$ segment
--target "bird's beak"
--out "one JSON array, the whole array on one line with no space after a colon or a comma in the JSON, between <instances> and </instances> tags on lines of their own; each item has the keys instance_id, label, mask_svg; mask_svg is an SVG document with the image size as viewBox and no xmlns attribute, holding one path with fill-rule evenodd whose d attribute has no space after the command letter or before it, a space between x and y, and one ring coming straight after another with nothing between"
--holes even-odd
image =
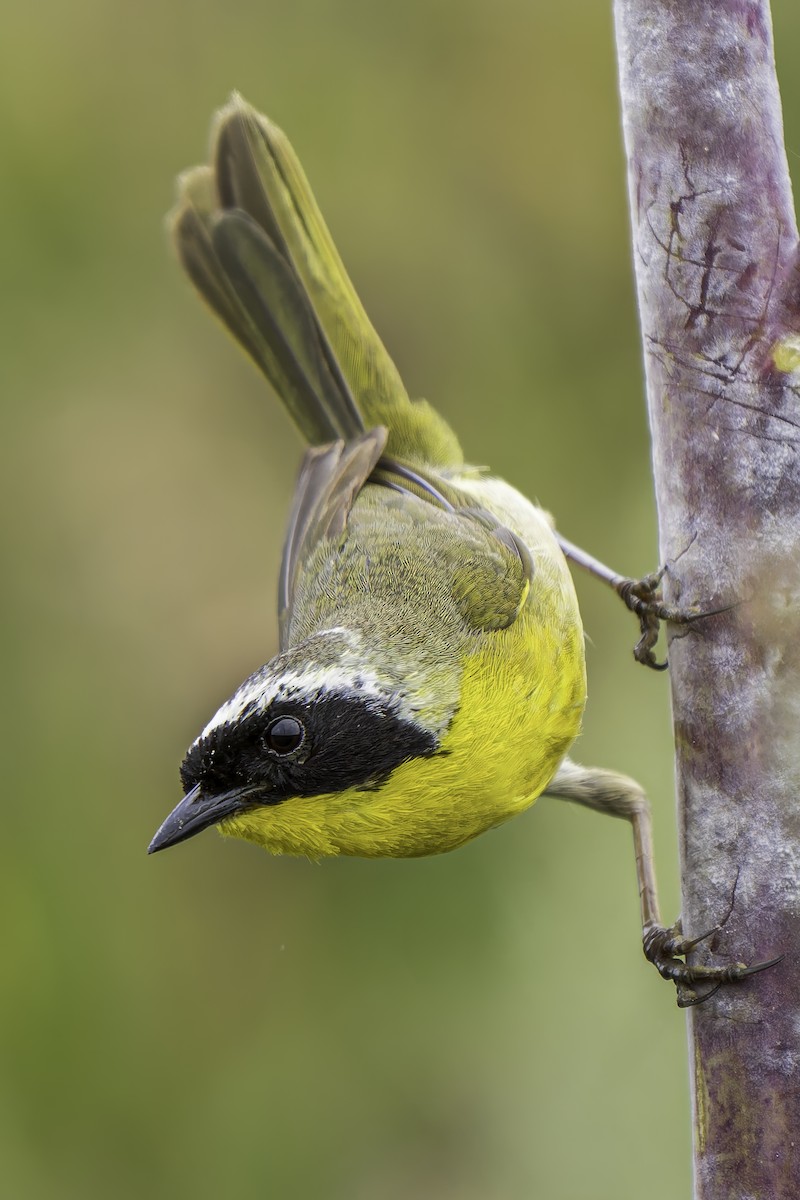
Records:
<instances>
[{"instance_id":1,"label":"bird's beak","mask_svg":"<svg viewBox=\"0 0 800 1200\"><path fill-rule=\"evenodd\" d=\"M148 848L148 855L167 848L189 838L248 806L246 798L252 794L252 788L240 788L215 796L203 795L199 783L186 795L168 816L156 833Z\"/></svg>"}]
</instances>

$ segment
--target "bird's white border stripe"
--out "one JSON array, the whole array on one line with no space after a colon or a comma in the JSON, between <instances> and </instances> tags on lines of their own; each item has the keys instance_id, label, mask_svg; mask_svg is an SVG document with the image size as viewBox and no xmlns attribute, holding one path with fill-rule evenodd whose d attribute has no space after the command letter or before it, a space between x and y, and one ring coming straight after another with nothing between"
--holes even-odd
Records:
<instances>
[{"instance_id":1,"label":"bird's white border stripe","mask_svg":"<svg viewBox=\"0 0 800 1200\"><path fill-rule=\"evenodd\" d=\"M251 676L219 709L205 727L197 740L201 740L222 725L235 723L247 713L264 712L278 699L291 699L292 695L300 695L306 700L323 692L335 692L341 695L386 697L386 690L375 675L359 666L336 664L323 665L311 663L305 669L282 671L276 675L265 668Z\"/></svg>"}]
</instances>

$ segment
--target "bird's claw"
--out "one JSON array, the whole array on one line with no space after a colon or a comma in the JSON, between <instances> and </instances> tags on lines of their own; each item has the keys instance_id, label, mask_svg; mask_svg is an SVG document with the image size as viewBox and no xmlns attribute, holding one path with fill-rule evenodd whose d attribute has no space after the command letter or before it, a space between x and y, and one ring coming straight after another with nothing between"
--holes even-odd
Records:
<instances>
[{"instance_id":1,"label":"bird's claw","mask_svg":"<svg viewBox=\"0 0 800 1200\"><path fill-rule=\"evenodd\" d=\"M774 966L782 960L782 955L770 960L750 965L738 962L722 966L690 965L681 959L700 943L720 931L721 926L717 925L693 938L685 938L679 921L671 928L655 925L646 926L643 935L643 948L645 956L656 968L664 979L670 980L676 985L678 1006L683 1008L703 1003L712 997L724 984L736 982ZM693 985L704 983L711 985L704 992L698 993Z\"/></svg>"},{"instance_id":2,"label":"bird's claw","mask_svg":"<svg viewBox=\"0 0 800 1200\"><path fill-rule=\"evenodd\" d=\"M625 604L639 619L641 636L634 649L634 656L636 661L655 670L666 670L668 661L659 662L653 652L659 635L660 623L664 621L676 624L688 624L699 619L727 612L736 605L727 605L710 609L701 609L695 606L684 608L666 604L661 597L660 585L667 568L663 568L639 580L625 578L616 583L616 590Z\"/></svg>"}]
</instances>

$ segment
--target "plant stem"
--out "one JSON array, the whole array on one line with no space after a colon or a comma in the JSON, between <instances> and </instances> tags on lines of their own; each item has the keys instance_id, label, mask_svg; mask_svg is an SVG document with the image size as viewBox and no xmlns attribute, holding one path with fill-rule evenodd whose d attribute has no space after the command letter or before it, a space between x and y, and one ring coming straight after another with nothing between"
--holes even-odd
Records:
<instances>
[{"instance_id":1,"label":"plant stem","mask_svg":"<svg viewBox=\"0 0 800 1200\"><path fill-rule=\"evenodd\" d=\"M614 0L634 255L644 352L666 600L715 608L738 600L734 610L671 632L669 645L681 844L684 930L690 935L723 921L723 929L700 959L754 961L787 955L777 967L721 991L688 1014L695 1131L695 1196L701 1200L800 1197L800 328L797 232L785 153L768 0Z\"/></svg>"}]
</instances>

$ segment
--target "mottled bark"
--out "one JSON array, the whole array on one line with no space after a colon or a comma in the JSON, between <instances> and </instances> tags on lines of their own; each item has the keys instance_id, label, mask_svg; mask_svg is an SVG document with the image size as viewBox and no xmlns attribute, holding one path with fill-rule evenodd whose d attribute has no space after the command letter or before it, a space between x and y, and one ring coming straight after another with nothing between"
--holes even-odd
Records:
<instances>
[{"instance_id":1,"label":"mottled bark","mask_svg":"<svg viewBox=\"0 0 800 1200\"><path fill-rule=\"evenodd\" d=\"M724 929L698 954L698 961L762 960L786 953L779 966L722 990L688 1015L694 1108L696 1196L706 1200L800 1197L800 328L797 232L785 153L768 0L616 0L615 5L636 276L644 346L662 560L669 566L664 588L668 602L713 607L738 600L735 610L671 632L669 646L675 732L685 931L693 934L724 920Z\"/></svg>"}]
</instances>

